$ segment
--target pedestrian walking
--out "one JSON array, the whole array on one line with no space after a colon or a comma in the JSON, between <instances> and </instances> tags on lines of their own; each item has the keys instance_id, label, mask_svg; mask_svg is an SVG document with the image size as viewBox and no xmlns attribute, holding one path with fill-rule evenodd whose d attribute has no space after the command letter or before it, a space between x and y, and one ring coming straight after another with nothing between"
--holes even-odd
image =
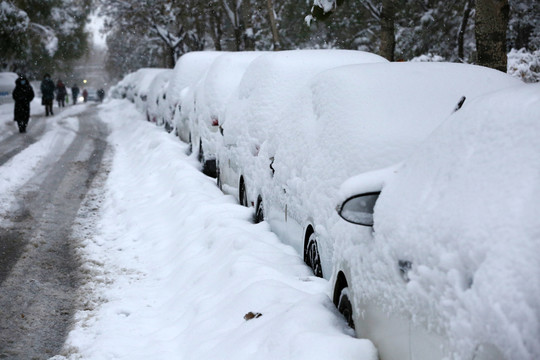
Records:
<instances>
[{"instance_id":1,"label":"pedestrian walking","mask_svg":"<svg viewBox=\"0 0 540 360\"><path fill-rule=\"evenodd\" d=\"M58 106L61 107L65 107L65 99L67 92L66 88L62 81L60 80L58 80L56 87L56 92L57 96L56 98L58 102Z\"/></svg>"},{"instance_id":2,"label":"pedestrian walking","mask_svg":"<svg viewBox=\"0 0 540 360\"><path fill-rule=\"evenodd\" d=\"M74 84L71 90L72 90L72 94L73 104L75 105L77 102L77 100L80 90L76 84Z\"/></svg>"},{"instance_id":3,"label":"pedestrian walking","mask_svg":"<svg viewBox=\"0 0 540 360\"><path fill-rule=\"evenodd\" d=\"M104 89L100 88L97 92L98 97L100 102L102 102L105 96L105 92Z\"/></svg>"},{"instance_id":4,"label":"pedestrian walking","mask_svg":"<svg viewBox=\"0 0 540 360\"><path fill-rule=\"evenodd\" d=\"M82 95L85 103L87 102L88 98L88 91L85 89L83 89Z\"/></svg>"},{"instance_id":5,"label":"pedestrian walking","mask_svg":"<svg viewBox=\"0 0 540 360\"><path fill-rule=\"evenodd\" d=\"M14 111L14 119L17 123L19 128L19 133L25 133L26 129L30 116L30 103L33 99L35 95L33 89L28 80L25 76L21 74L15 81L16 86L12 93L12 96L15 102Z\"/></svg>"},{"instance_id":6,"label":"pedestrian walking","mask_svg":"<svg viewBox=\"0 0 540 360\"><path fill-rule=\"evenodd\" d=\"M45 107L46 112L46 116L53 115L53 105L55 86L49 74L45 74L45 75L40 87L42 95L42 103Z\"/></svg>"}]
</instances>

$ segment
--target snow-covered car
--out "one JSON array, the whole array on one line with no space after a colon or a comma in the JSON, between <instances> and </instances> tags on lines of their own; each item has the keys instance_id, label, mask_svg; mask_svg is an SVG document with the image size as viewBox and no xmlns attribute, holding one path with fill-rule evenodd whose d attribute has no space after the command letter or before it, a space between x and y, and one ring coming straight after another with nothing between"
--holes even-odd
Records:
<instances>
[{"instance_id":1,"label":"snow-covered car","mask_svg":"<svg viewBox=\"0 0 540 360\"><path fill-rule=\"evenodd\" d=\"M128 91L132 85L132 79L135 73L135 71L124 76L116 85L112 86L109 90L109 97L119 99L127 98L128 96Z\"/></svg>"},{"instance_id":2,"label":"snow-covered car","mask_svg":"<svg viewBox=\"0 0 540 360\"><path fill-rule=\"evenodd\" d=\"M280 78L280 71L262 56L251 65L260 65L270 71L268 83L262 74L248 80L249 68L239 88L238 101L230 103L234 111L228 112L224 125L224 147L219 156L220 182L225 191L238 194L241 203L255 206L256 221L267 220L273 230L284 242L293 246L317 275L327 277L334 286L334 301L352 324L359 318L361 305L353 301L350 307L343 306L349 282L346 272L337 268L343 264L355 268L355 263L347 259L347 254L354 251L359 241L372 245L372 228L359 230L340 219L335 211L336 195L342 182L353 175L385 168L405 159L433 130L461 104L476 96L503 88L518 85L520 81L501 72L472 65L442 63L381 63L344 66L320 72L294 89L287 91L287 82ZM382 348L381 358L385 360L403 358L402 346L387 346L386 341L408 341L408 335L398 334L394 336L373 337L376 344ZM387 304L383 300L385 295L381 293L377 306L384 309ZM286 77L298 84L293 73L281 71ZM358 329L358 336L371 338ZM383 323L383 329L393 328L389 324ZM287 67L295 62L287 58ZM260 94L260 100L252 102Z\"/></svg>"},{"instance_id":3,"label":"snow-covered car","mask_svg":"<svg viewBox=\"0 0 540 360\"><path fill-rule=\"evenodd\" d=\"M347 221L364 225L373 221L373 228L360 228L348 250L349 265L345 264L340 271L350 284L347 295L354 304L355 322L360 336L370 338L377 346L382 358L406 358L397 352L396 334L410 332L402 337L401 354L410 353L420 359L419 351L427 352L431 359L442 357L465 359L540 359L540 215L540 141L540 85L520 85L466 101L462 108L451 116L419 147L401 164L388 171L356 176L346 181L341 188L341 199L347 199L338 209ZM430 353L424 348L430 343L411 329L429 329L432 339L445 339L441 342L434 341ZM401 328L388 320L396 313L402 318ZM371 312L378 303L384 311Z\"/></svg>"},{"instance_id":4,"label":"snow-covered car","mask_svg":"<svg viewBox=\"0 0 540 360\"><path fill-rule=\"evenodd\" d=\"M287 123L284 119L288 110L287 104L293 101L299 89L306 87L312 77L319 72L334 67L350 64L381 62L388 62L383 58L374 54L359 51L343 50L291 50L264 54L253 61L247 69L237 89L229 101L222 126L223 130L222 144L217 151L218 183L225 191L238 197L239 202L245 205L255 205L260 191L256 182L260 175L255 166L259 151L270 137L289 136ZM264 160L271 156L272 149ZM270 167L266 166L265 172Z\"/></svg>"},{"instance_id":5,"label":"snow-covered car","mask_svg":"<svg viewBox=\"0 0 540 360\"><path fill-rule=\"evenodd\" d=\"M156 124L157 125L163 125L164 121L163 116L163 105L166 101L166 94L165 92L169 81L172 75L173 71L172 69L163 70L163 71L156 75L149 85L147 99L146 114L147 120Z\"/></svg>"},{"instance_id":6,"label":"snow-covered car","mask_svg":"<svg viewBox=\"0 0 540 360\"><path fill-rule=\"evenodd\" d=\"M253 60L266 52L245 51L227 53L215 59L204 75L194 88L194 102L195 106L189 120L191 132L190 136L192 144L198 144L199 159L203 165L203 172L210 176L216 177L216 150L221 141L221 136L218 131L230 98L235 91L245 71Z\"/></svg>"},{"instance_id":7,"label":"snow-covered car","mask_svg":"<svg viewBox=\"0 0 540 360\"><path fill-rule=\"evenodd\" d=\"M15 87L15 82L18 77L17 73L9 72L0 72L0 104L2 104L13 101L12 94Z\"/></svg>"},{"instance_id":8,"label":"snow-covered car","mask_svg":"<svg viewBox=\"0 0 540 360\"><path fill-rule=\"evenodd\" d=\"M208 68L216 58L226 53L217 51L198 51L196 52L190 52L183 55L178 59L172 73L170 81L166 90L166 102L167 106L164 115L165 126L170 132L174 127L178 136L185 142L190 142L189 135L190 134L189 123L190 110L193 106L184 99L189 87L195 85L205 73ZM183 110L182 102L185 108Z\"/></svg>"},{"instance_id":9,"label":"snow-covered car","mask_svg":"<svg viewBox=\"0 0 540 360\"><path fill-rule=\"evenodd\" d=\"M159 68L147 68L138 70L135 75L135 83L134 102L137 107L141 112L146 113L147 104L150 86L155 77L164 72L169 71L169 69Z\"/></svg>"},{"instance_id":10,"label":"snow-covered car","mask_svg":"<svg viewBox=\"0 0 540 360\"><path fill-rule=\"evenodd\" d=\"M170 69L158 68L142 68L132 73L127 75L122 82L125 89L126 98L134 103L141 112L146 113L146 104L148 96L148 90L153 79L160 73Z\"/></svg>"}]
</instances>

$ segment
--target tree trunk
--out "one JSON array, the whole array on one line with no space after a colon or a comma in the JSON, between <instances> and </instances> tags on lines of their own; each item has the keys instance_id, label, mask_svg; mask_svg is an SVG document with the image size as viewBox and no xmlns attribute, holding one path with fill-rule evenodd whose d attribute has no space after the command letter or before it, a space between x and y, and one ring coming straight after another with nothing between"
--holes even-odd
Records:
<instances>
[{"instance_id":1,"label":"tree trunk","mask_svg":"<svg viewBox=\"0 0 540 360\"><path fill-rule=\"evenodd\" d=\"M209 18L209 28L210 34L214 43L215 51L222 51L222 34L223 36L222 23L223 15L217 4L209 2L208 4Z\"/></svg>"},{"instance_id":2,"label":"tree trunk","mask_svg":"<svg viewBox=\"0 0 540 360\"><path fill-rule=\"evenodd\" d=\"M394 0L383 0L380 18L381 26L380 41L380 45L379 54L384 57L390 61L394 61L395 43L395 5Z\"/></svg>"},{"instance_id":3,"label":"tree trunk","mask_svg":"<svg viewBox=\"0 0 540 360\"><path fill-rule=\"evenodd\" d=\"M507 61L506 34L508 26L509 16L509 5L508 0L476 0L476 19L475 30L478 64L505 72L507 71Z\"/></svg>"},{"instance_id":4,"label":"tree trunk","mask_svg":"<svg viewBox=\"0 0 540 360\"><path fill-rule=\"evenodd\" d=\"M463 13L463 16L458 35L458 57L461 62L465 62L464 47L464 37L467 26L471 11L474 5L474 0L467 0Z\"/></svg>"},{"instance_id":5,"label":"tree trunk","mask_svg":"<svg viewBox=\"0 0 540 360\"><path fill-rule=\"evenodd\" d=\"M279 35L277 30L277 26L274 12L273 1L271 0L267 0L267 4L269 16L270 23L272 32L273 42L273 50L275 51L280 50L280 44Z\"/></svg>"},{"instance_id":6,"label":"tree trunk","mask_svg":"<svg viewBox=\"0 0 540 360\"><path fill-rule=\"evenodd\" d=\"M242 31L244 50L251 50L249 51L255 50L254 27L251 17L253 13L252 10L250 1L242 1L241 4L240 10L241 17L240 22Z\"/></svg>"}]
</instances>

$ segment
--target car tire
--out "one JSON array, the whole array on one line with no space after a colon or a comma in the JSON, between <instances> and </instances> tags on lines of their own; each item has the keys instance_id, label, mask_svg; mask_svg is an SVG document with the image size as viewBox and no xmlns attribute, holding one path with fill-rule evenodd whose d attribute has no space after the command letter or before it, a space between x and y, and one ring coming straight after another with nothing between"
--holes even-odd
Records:
<instances>
[{"instance_id":1,"label":"car tire","mask_svg":"<svg viewBox=\"0 0 540 360\"><path fill-rule=\"evenodd\" d=\"M202 140L200 140L199 146L198 161L201 163L203 163L204 159L204 153L202 145Z\"/></svg>"},{"instance_id":2,"label":"car tire","mask_svg":"<svg viewBox=\"0 0 540 360\"><path fill-rule=\"evenodd\" d=\"M264 213L263 202L261 196L258 197L257 205L254 217L254 222L256 223L260 223L264 221Z\"/></svg>"},{"instance_id":3,"label":"car tire","mask_svg":"<svg viewBox=\"0 0 540 360\"><path fill-rule=\"evenodd\" d=\"M322 267L320 258L320 254L318 250L318 246L315 234L313 231L309 236L305 252L305 257L304 261L313 271L314 275L323 278Z\"/></svg>"},{"instance_id":4,"label":"car tire","mask_svg":"<svg viewBox=\"0 0 540 360\"><path fill-rule=\"evenodd\" d=\"M240 180L239 191L239 203L244 206L247 207L248 207L247 193L246 190L245 184L243 178Z\"/></svg>"},{"instance_id":5,"label":"car tire","mask_svg":"<svg viewBox=\"0 0 540 360\"><path fill-rule=\"evenodd\" d=\"M216 181L217 187L221 190L223 190L223 186L220 173L220 170L219 165L216 169Z\"/></svg>"},{"instance_id":6,"label":"car tire","mask_svg":"<svg viewBox=\"0 0 540 360\"><path fill-rule=\"evenodd\" d=\"M351 300L350 302L348 287L344 287L346 288L341 289L337 306L338 311L343 315L349 327L355 330L355 326L353 318L353 310Z\"/></svg>"}]
</instances>

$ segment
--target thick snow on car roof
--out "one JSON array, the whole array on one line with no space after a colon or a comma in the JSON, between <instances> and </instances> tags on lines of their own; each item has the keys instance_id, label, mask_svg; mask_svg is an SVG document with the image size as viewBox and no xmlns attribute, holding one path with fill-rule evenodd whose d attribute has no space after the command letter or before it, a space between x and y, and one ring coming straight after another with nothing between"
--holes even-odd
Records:
<instances>
[{"instance_id":1,"label":"thick snow on car roof","mask_svg":"<svg viewBox=\"0 0 540 360\"><path fill-rule=\"evenodd\" d=\"M389 166L400 160L420 141L424 139L447 117L453 112L463 95L469 100L476 96L519 84L520 81L498 71L478 66L449 63L392 63L344 67L330 70L317 76L312 86L315 121L319 130L317 145L329 150L326 154L336 167L347 169L354 168L360 172Z\"/></svg>"},{"instance_id":2,"label":"thick snow on car roof","mask_svg":"<svg viewBox=\"0 0 540 360\"><path fill-rule=\"evenodd\" d=\"M197 101L198 111L201 111L209 120L211 116L219 116L224 110L229 98L236 89L246 69L253 60L265 53L263 52L247 51L249 52L242 52L226 53L215 59L202 79L198 86L196 97Z\"/></svg>"},{"instance_id":3,"label":"thick snow on car roof","mask_svg":"<svg viewBox=\"0 0 540 360\"><path fill-rule=\"evenodd\" d=\"M182 90L197 83L197 82L204 74L216 58L226 53L227 52L209 51L199 51L197 52L190 52L183 55L177 60L167 91L167 98L169 103L174 107L179 100Z\"/></svg>"},{"instance_id":4,"label":"thick snow on car roof","mask_svg":"<svg viewBox=\"0 0 540 360\"><path fill-rule=\"evenodd\" d=\"M380 169L401 161L447 117L451 114L462 95L470 98L502 88L518 85L520 81L496 70L471 65L444 63L383 63L345 66L320 73L313 79L311 87L298 93L282 121L288 128L285 135L269 147L275 148L275 160L276 176L287 178L280 181L294 183L289 194L296 193L303 199L316 189L318 196L311 196L312 207L320 209L321 220L335 216L334 208L339 187L344 180L358 173ZM301 177L301 182L293 180L295 176Z\"/></svg>"},{"instance_id":5,"label":"thick snow on car roof","mask_svg":"<svg viewBox=\"0 0 540 360\"><path fill-rule=\"evenodd\" d=\"M265 54L254 60L245 73L229 108L225 121L231 119L230 124L226 124L234 135L241 133L248 129L250 140L259 143L267 138L267 134L272 134L281 124L280 118L286 105L300 88L306 85L315 74L326 69L347 64L375 62L387 62L384 58L377 55L365 52L348 50L292 50Z\"/></svg>"},{"instance_id":6,"label":"thick snow on car roof","mask_svg":"<svg viewBox=\"0 0 540 360\"><path fill-rule=\"evenodd\" d=\"M412 261L413 267L409 274L410 281L407 287L412 313L428 318L433 314L441 314L448 325L448 330L465 354L478 339L498 346L508 359L540 359L540 215L540 85L522 85L481 97L464 104L463 108L450 117L404 164L383 190L375 210L375 242L400 257Z\"/></svg>"}]
</instances>

